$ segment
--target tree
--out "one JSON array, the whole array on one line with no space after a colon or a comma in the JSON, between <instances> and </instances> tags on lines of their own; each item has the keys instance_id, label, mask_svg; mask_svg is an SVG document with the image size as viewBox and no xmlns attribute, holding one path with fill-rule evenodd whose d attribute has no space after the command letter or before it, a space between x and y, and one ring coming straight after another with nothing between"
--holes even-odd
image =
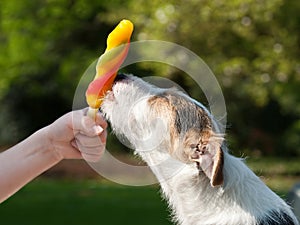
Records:
<instances>
[{"instance_id":1,"label":"tree","mask_svg":"<svg viewBox=\"0 0 300 225\"><path fill-rule=\"evenodd\" d=\"M2 73L0 80L0 98L2 105L1 114L2 128L6 127L6 120L15 121L11 125L16 126L13 130L18 132L19 138L29 134L38 128L47 124L52 121L64 112L71 109L74 92L80 78L87 67L99 54L105 48L105 38L111 26L101 20L101 13L105 10L103 1L89 1L89 5L84 1L55 0L51 1L34 0L30 1L5 0L0 3L0 14L1 18L0 37L0 66Z\"/></svg>"},{"instance_id":2,"label":"tree","mask_svg":"<svg viewBox=\"0 0 300 225\"><path fill-rule=\"evenodd\" d=\"M227 102L229 121L229 138L233 140L232 145L237 148L257 148L265 154L272 154L275 150L284 155L291 154L299 154L300 141L299 129L300 96L297 90L300 86L299 47L300 3L280 0L271 1L263 0L232 1L218 0L160 1L156 0L145 2L140 0L130 1L128 8L119 8L118 13L109 11L107 18L111 21L116 21L118 15L124 13L130 8L128 14L137 26L135 35L139 40L146 39L160 39L177 43L190 49L202 57L213 70L222 86ZM193 89L194 97L200 96L201 90L195 91L196 87L192 86L186 77L182 78L173 70L165 70L158 65L151 65L157 68L157 73L180 80L180 84L189 85ZM287 146L286 143L295 143L292 145ZM283 152L282 148L289 152Z\"/></svg>"},{"instance_id":3,"label":"tree","mask_svg":"<svg viewBox=\"0 0 300 225\"><path fill-rule=\"evenodd\" d=\"M0 80L0 99L2 106L0 113L0 122L3 128L7 121L13 121L11 126L18 126L12 130L24 130L28 133L49 122L66 110L70 110L74 91L83 72L91 62L103 52L107 34L123 17L133 21L135 25L133 40L155 39L173 42L188 48L203 58L215 74L221 85L225 96L228 112L228 139L233 149L239 149L238 154L245 148L256 149L265 154L300 155L300 137L299 130L300 97L299 92L300 82L299 45L300 5L298 1L237 0L233 1L215 0L144 1L140 0L87 1L79 0L33 0L29 1L1 0L0 5L1 26L0 31L0 66L2 73ZM153 75L160 74L179 82L195 98L205 102L202 93L192 80L177 70L154 63L145 63L128 67L128 71L138 74L147 73Z\"/></svg>"}]
</instances>

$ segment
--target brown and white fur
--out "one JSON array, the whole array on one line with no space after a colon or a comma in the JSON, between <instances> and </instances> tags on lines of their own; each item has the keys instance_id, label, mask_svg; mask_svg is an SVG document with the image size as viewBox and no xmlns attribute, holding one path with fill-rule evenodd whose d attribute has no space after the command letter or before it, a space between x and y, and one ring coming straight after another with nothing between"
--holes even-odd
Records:
<instances>
[{"instance_id":1,"label":"brown and white fur","mask_svg":"<svg viewBox=\"0 0 300 225\"><path fill-rule=\"evenodd\" d=\"M164 195L173 211L175 221L182 225L296 225L298 222L287 204L264 184L245 164L242 159L237 158L229 154L226 146L223 141L224 137L219 131L217 123L205 107L177 89L161 89L146 82L139 78L130 75L126 75L117 80L112 89L105 98L102 106L102 110L110 122L114 132L125 137L132 145L136 152L151 168L160 183Z\"/></svg>"}]
</instances>

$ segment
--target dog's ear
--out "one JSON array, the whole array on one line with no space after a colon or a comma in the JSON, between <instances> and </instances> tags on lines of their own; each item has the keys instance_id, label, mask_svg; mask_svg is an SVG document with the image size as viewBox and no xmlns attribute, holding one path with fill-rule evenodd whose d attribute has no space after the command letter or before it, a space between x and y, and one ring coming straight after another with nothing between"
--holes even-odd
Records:
<instances>
[{"instance_id":1,"label":"dog's ear","mask_svg":"<svg viewBox=\"0 0 300 225\"><path fill-rule=\"evenodd\" d=\"M217 186L222 185L224 180L223 173L224 155L223 151L221 147L223 138L214 134L210 132L201 132L201 137L200 142L197 146L193 151L190 157L191 161L197 161L200 171L201 169L210 180L210 184L214 187Z\"/></svg>"},{"instance_id":2,"label":"dog's ear","mask_svg":"<svg viewBox=\"0 0 300 225\"><path fill-rule=\"evenodd\" d=\"M207 153L200 157L200 165L203 171L210 180L211 186L215 187L216 186L222 185L224 180L223 175L224 154L220 146L218 146L214 144L209 144Z\"/></svg>"}]
</instances>

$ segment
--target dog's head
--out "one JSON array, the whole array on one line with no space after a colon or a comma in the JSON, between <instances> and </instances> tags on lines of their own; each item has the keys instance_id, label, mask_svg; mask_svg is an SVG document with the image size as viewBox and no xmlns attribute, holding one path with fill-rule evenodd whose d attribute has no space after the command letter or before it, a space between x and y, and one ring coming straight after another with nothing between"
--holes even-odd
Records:
<instances>
[{"instance_id":1,"label":"dog's head","mask_svg":"<svg viewBox=\"0 0 300 225\"><path fill-rule=\"evenodd\" d=\"M129 75L120 75L116 81L111 91L107 94L101 107L115 132L126 137L138 153L145 151L164 151L169 154L174 158L186 164L196 163L198 167L199 171L203 172L210 180L212 186L222 185L223 181L223 152L221 148L223 139L221 135L216 134L214 130L215 124L210 114L205 107L188 96L175 88L167 89L159 88L148 83L139 78Z\"/></svg>"}]
</instances>

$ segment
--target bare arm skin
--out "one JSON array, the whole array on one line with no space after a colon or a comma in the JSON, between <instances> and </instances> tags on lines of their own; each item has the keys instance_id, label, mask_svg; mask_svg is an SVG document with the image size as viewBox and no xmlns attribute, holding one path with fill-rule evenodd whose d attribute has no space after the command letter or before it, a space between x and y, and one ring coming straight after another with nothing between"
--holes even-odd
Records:
<instances>
[{"instance_id":1,"label":"bare arm skin","mask_svg":"<svg viewBox=\"0 0 300 225\"><path fill-rule=\"evenodd\" d=\"M66 114L48 126L41 129L36 132L18 144L8 149L0 154L0 203L2 202L19 190L23 186L42 173L64 159L84 159L88 161L98 161L105 149L106 135L106 130L107 124L99 113L95 120L85 116L86 110L78 110Z\"/></svg>"}]
</instances>

